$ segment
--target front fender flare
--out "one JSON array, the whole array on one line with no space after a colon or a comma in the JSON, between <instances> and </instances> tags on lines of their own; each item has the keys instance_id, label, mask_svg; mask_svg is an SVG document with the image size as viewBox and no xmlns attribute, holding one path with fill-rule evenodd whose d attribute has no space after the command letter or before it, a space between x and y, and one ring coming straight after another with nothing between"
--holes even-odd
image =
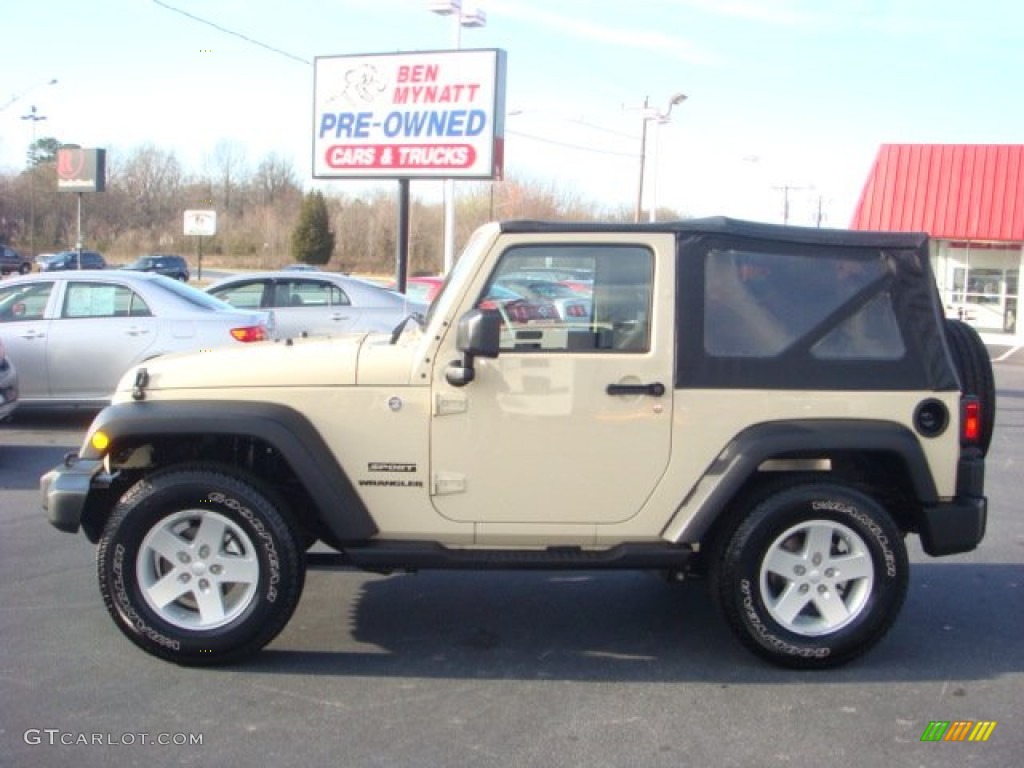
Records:
<instances>
[{"instance_id":1,"label":"front fender flare","mask_svg":"<svg viewBox=\"0 0 1024 768\"><path fill-rule=\"evenodd\" d=\"M103 430L113 444L131 437L164 438L180 434L220 435L258 438L279 451L308 492L317 508L318 516L339 540L359 540L373 537L379 531L354 486L317 429L303 414L292 408L280 404L242 401L150 401L112 404L98 414L80 452L81 459L100 460L103 455L90 444L90 436L98 430Z\"/></svg>"}]
</instances>

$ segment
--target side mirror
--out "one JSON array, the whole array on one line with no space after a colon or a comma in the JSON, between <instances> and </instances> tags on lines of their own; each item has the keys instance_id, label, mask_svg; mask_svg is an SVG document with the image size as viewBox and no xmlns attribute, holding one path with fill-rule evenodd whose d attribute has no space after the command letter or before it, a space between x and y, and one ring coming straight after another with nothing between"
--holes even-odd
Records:
<instances>
[{"instance_id":1,"label":"side mirror","mask_svg":"<svg viewBox=\"0 0 1024 768\"><path fill-rule=\"evenodd\" d=\"M446 373L446 380L453 386L459 387L464 386L474 380L476 374L473 364L475 357L496 358L499 354L501 319L497 311L474 309L467 312L460 318L456 331L456 345L459 351L463 353L463 360L450 363Z\"/></svg>"}]
</instances>

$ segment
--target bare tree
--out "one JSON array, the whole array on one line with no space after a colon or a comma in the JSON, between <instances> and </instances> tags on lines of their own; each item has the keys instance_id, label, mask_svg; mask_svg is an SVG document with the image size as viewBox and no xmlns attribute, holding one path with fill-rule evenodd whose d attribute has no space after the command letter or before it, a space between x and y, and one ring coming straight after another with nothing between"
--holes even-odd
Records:
<instances>
[{"instance_id":1,"label":"bare tree","mask_svg":"<svg viewBox=\"0 0 1024 768\"><path fill-rule=\"evenodd\" d=\"M183 177L181 165L174 153L159 149L150 143L137 149L126 159L123 176L123 185L132 214L128 223L133 229L152 229L170 226L172 217L179 215L179 203Z\"/></svg>"},{"instance_id":2,"label":"bare tree","mask_svg":"<svg viewBox=\"0 0 1024 768\"><path fill-rule=\"evenodd\" d=\"M232 199L240 212L240 197L235 195L235 188L242 183L245 172L245 154L244 149L238 142L227 140L219 140L215 146L212 161L221 196L221 204L223 213L228 214L232 212Z\"/></svg>"},{"instance_id":3,"label":"bare tree","mask_svg":"<svg viewBox=\"0 0 1024 768\"><path fill-rule=\"evenodd\" d=\"M260 162L252 178L252 184L257 195L256 200L259 205L272 205L279 201L284 196L292 196L301 192L294 167L291 162L275 152L269 152Z\"/></svg>"}]
</instances>

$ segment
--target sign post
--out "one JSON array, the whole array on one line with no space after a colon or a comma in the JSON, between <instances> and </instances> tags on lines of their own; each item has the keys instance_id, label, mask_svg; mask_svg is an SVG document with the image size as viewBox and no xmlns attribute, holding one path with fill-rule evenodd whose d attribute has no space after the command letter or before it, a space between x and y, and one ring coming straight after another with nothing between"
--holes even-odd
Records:
<instances>
[{"instance_id":1,"label":"sign post","mask_svg":"<svg viewBox=\"0 0 1024 768\"><path fill-rule=\"evenodd\" d=\"M214 236L216 232L216 210L185 210L184 215L184 235L189 236L195 236L197 240L197 279L202 280L202 238Z\"/></svg>"},{"instance_id":2,"label":"sign post","mask_svg":"<svg viewBox=\"0 0 1024 768\"><path fill-rule=\"evenodd\" d=\"M81 269L82 231L81 227L82 197L83 192L105 192L105 149L85 149L75 146L64 146L57 149L57 159L58 191L68 191L77 193L77 213L76 254L77 268Z\"/></svg>"}]
</instances>

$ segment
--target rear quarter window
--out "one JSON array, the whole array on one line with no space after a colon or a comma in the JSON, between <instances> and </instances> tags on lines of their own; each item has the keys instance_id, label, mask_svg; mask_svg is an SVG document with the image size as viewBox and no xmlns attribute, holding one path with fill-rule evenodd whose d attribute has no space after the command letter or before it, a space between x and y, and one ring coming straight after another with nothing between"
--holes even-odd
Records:
<instances>
[{"instance_id":1,"label":"rear quarter window","mask_svg":"<svg viewBox=\"0 0 1024 768\"><path fill-rule=\"evenodd\" d=\"M795 255L715 248L708 252L705 265L704 348L707 354L720 357L773 358L783 354L799 342L811 342L810 355L820 359L898 359L905 351L890 294L885 288L889 270L883 260L835 256Z\"/></svg>"}]
</instances>

